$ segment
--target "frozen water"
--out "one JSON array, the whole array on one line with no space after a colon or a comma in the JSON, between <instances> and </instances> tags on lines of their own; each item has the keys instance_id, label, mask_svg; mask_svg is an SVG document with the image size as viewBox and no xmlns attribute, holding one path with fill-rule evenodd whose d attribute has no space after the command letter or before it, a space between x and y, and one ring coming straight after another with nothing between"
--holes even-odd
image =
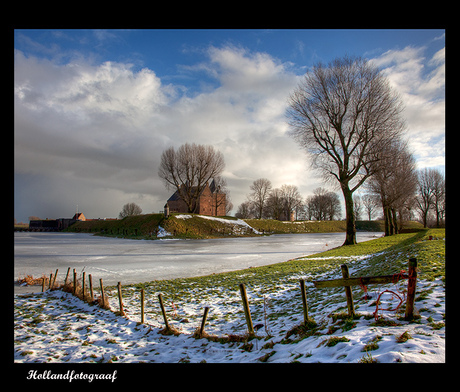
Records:
<instances>
[{"instance_id":1,"label":"frozen water","mask_svg":"<svg viewBox=\"0 0 460 392\"><path fill-rule=\"evenodd\" d=\"M124 284L137 283L161 279L167 279L205 275L276 263L319 252L341 245L345 237L345 233L316 233L218 239L194 240L132 240L94 236L90 234L78 233L25 233L19 232L14 235L14 279L29 274L37 277L54 273L58 267L61 279L68 267L75 268L79 274L83 269L98 281L101 277L106 285L112 285L120 281ZM381 236L382 233L370 232L359 232L357 235L358 243Z\"/></svg>"}]
</instances>

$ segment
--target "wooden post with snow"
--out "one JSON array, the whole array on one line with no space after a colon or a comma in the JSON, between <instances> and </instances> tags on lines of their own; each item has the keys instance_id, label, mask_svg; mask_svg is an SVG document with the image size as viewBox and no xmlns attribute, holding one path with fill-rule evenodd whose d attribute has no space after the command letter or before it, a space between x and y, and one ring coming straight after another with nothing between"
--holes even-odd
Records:
<instances>
[{"instance_id":1,"label":"wooden post with snow","mask_svg":"<svg viewBox=\"0 0 460 392\"><path fill-rule=\"evenodd\" d=\"M414 305L416 288L417 278L417 262L416 258L410 258L409 261L408 282L407 295L406 303L405 318L406 321L411 321L414 317Z\"/></svg>"},{"instance_id":2,"label":"wooden post with snow","mask_svg":"<svg viewBox=\"0 0 460 392\"><path fill-rule=\"evenodd\" d=\"M89 284L90 290L91 302L95 301L94 300L93 286L92 281L92 276L93 275L89 274Z\"/></svg>"},{"instance_id":3,"label":"wooden post with snow","mask_svg":"<svg viewBox=\"0 0 460 392\"><path fill-rule=\"evenodd\" d=\"M83 272L82 275L82 300L85 301L85 284L86 276L86 272Z\"/></svg>"},{"instance_id":4,"label":"wooden post with snow","mask_svg":"<svg viewBox=\"0 0 460 392\"><path fill-rule=\"evenodd\" d=\"M248 328L248 332L250 336L254 336L254 330L250 312L248 300L246 291L245 287L243 283L242 282L239 286L243 303L245 315L246 320Z\"/></svg>"},{"instance_id":5,"label":"wooden post with snow","mask_svg":"<svg viewBox=\"0 0 460 392\"><path fill-rule=\"evenodd\" d=\"M64 287L67 283L67 281L70 271L71 268L69 266L67 272L64 282Z\"/></svg>"},{"instance_id":6,"label":"wooden post with snow","mask_svg":"<svg viewBox=\"0 0 460 392\"><path fill-rule=\"evenodd\" d=\"M105 295L104 291L103 282L102 278L100 278L101 297L101 305L102 305L101 307L105 308Z\"/></svg>"},{"instance_id":7,"label":"wooden post with snow","mask_svg":"<svg viewBox=\"0 0 460 392\"><path fill-rule=\"evenodd\" d=\"M345 286L345 292L347 300L348 314L351 318L355 316L355 314L352 291L350 286ZM348 279L349 277L348 265L344 264L342 266L341 264L342 275L344 279Z\"/></svg>"},{"instance_id":8,"label":"wooden post with snow","mask_svg":"<svg viewBox=\"0 0 460 392\"><path fill-rule=\"evenodd\" d=\"M168 330L170 329L167 318L163 302L161 293L157 295L159 300L160 306L163 316L166 328Z\"/></svg>"},{"instance_id":9,"label":"wooden post with snow","mask_svg":"<svg viewBox=\"0 0 460 392\"><path fill-rule=\"evenodd\" d=\"M125 314L123 308L122 294L121 287L121 282L118 282L118 286L117 284L118 290L119 304L120 312L119 310L120 316L125 316Z\"/></svg>"},{"instance_id":10,"label":"wooden post with snow","mask_svg":"<svg viewBox=\"0 0 460 392\"><path fill-rule=\"evenodd\" d=\"M201 337L203 334L206 321L209 310L209 307L205 307L205 308L204 312L200 329L199 336Z\"/></svg>"},{"instance_id":11,"label":"wooden post with snow","mask_svg":"<svg viewBox=\"0 0 460 392\"><path fill-rule=\"evenodd\" d=\"M308 307L307 300L306 296L305 283L304 279L300 279L300 283L302 299L303 307L304 321L304 325L307 326L309 320L308 313Z\"/></svg>"},{"instance_id":12,"label":"wooden post with snow","mask_svg":"<svg viewBox=\"0 0 460 392\"><path fill-rule=\"evenodd\" d=\"M141 289L141 324L144 324L145 321L144 316L144 306L145 296L144 289Z\"/></svg>"},{"instance_id":13,"label":"wooden post with snow","mask_svg":"<svg viewBox=\"0 0 460 392\"><path fill-rule=\"evenodd\" d=\"M74 282L73 287L73 294L76 295L77 283L77 274L76 269L73 269L73 273L74 277L73 282Z\"/></svg>"}]
</instances>

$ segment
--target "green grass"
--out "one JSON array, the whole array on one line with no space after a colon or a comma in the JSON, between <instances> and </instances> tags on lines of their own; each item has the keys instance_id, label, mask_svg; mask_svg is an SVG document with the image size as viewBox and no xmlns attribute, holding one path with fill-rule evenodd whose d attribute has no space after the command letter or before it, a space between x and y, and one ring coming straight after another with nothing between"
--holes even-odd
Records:
<instances>
[{"instance_id":1,"label":"green grass","mask_svg":"<svg viewBox=\"0 0 460 392\"><path fill-rule=\"evenodd\" d=\"M427 229L415 233L409 233L380 238L348 246L336 248L314 255L271 265L199 277L153 281L130 286L138 288L144 288L148 291L166 293L169 301L182 301L187 300L194 301L196 296L203 300L207 297L216 297L223 296L226 290L238 292L238 285L243 282L249 289L257 287L260 295L275 293L284 283L298 281L298 275L307 276L306 281L316 280L315 275L340 270L340 265L347 262L342 257L369 255L368 262L353 276L387 275L397 273L403 269L407 269L408 259L415 256L418 261L419 279L432 280L445 277L445 229ZM427 240L431 234L433 240Z\"/></svg>"}]
</instances>

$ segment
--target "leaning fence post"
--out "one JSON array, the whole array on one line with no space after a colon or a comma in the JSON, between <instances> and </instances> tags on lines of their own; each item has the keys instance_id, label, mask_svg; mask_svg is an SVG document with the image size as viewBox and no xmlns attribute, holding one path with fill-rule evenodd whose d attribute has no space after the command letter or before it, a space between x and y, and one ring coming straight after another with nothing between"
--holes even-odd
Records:
<instances>
[{"instance_id":1,"label":"leaning fence post","mask_svg":"<svg viewBox=\"0 0 460 392\"><path fill-rule=\"evenodd\" d=\"M163 315L166 328L168 331L170 328L167 319L166 313L164 307L161 292L158 296L162 313Z\"/></svg>"},{"instance_id":2,"label":"leaning fence post","mask_svg":"<svg viewBox=\"0 0 460 392\"><path fill-rule=\"evenodd\" d=\"M247 322L248 330L250 336L254 336L254 331L249 306L247 295L245 287L243 283L242 282L239 286L243 303L246 321Z\"/></svg>"},{"instance_id":3,"label":"leaning fence post","mask_svg":"<svg viewBox=\"0 0 460 392\"><path fill-rule=\"evenodd\" d=\"M122 294L121 287L121 282L118 282L118 295L119 299L120 315L123 316L125 315L123 308Z\"/></svg>"},{"instance_id":4,"label":"leaning fence post","mask_svg":"<svg viewBox=\"0 0 460 392\"><path fill-rule=\"evenodd\" d=\"M48 287L49 291L52 287L52 281L53 275L51 272L49 280L49 289Z\"/></svg>"},{"instance_id":5,"label":"leaning fence post","mask_svg":"<svg viewBox=\"0 0 460 392\"><path fill-rule=\"evenodd\" d=\"M56 278L58 273L58 269L56 269L53 281L52 288L55 286Z\"/></svg>"},{"instance_id":6,"label":"leaning fence post","mask_svg":"<svg viewBox=\"0 0 460 392\"><path fill-rule=\"evenodd\" d=\"M409 269L408 273L409 279L408 278L407 298L406 303L405 320L408 321L414 319L414 305L416 288L417 278L417 259L412 257L409 261Z\"/></svg>"},{"instance_id":7,"label":"leaning fence post","mask_svg":"<svg viewBox=\"0 0 460 392\"><path fill-rule=\"evenodd\" d=\"M203 317L199 334L200 337L202 337L204 330L204 328L206 321L209 309L209 307L205 307L204 313Z\"/></svg>"},{"instance_id":8,"label":"leaning fence post","mask_svg":"<svg viewBox=\"0 0 460 392\"><path fill-rule=\"evenodd\" d=\"M351 318L355 316L355 312L354 308L352 291L350 286L345 286L345 291L347 300L348 314ZM344 265L341 265L342 273L343 278L345 279L349 278L349 274L348 267L346 264L342 264Z\"/></svg>"},{"instance_id":9,"label":"leaning fence post","mask_svg":"<svg viewBox=\"0 0 460 392\"><path fill-rule=\"evenodd\" d=\"M64 286L66 286L68 277L70 272L70 268L71 269L69 266L67 272L64 282Z\"/></svg>"},{"instance_id":10,"label":"leaning fence post","mask_svg":"<svg viewBox=\"0 0 460 392\"><path fill-rule=\"evenodd\" d=\"M101 296L102 300L102 306L104 309L105 305L105 294L104 292L103 281L101 277L100 279Z\"/></svg>"},{"instance_id":11,"label":"leaning fence post","mask_svg":"<svg viewBox=\"0 0 460 392\"><path fill-rule=\"evenodd\" d=\"M300 279L300 283L302 299L303 304L304 322L305 326L307 326L309 320L308 315L308 307L307 303L305 287L305 283L304 279Z\"/></svg>"}]
</instances>

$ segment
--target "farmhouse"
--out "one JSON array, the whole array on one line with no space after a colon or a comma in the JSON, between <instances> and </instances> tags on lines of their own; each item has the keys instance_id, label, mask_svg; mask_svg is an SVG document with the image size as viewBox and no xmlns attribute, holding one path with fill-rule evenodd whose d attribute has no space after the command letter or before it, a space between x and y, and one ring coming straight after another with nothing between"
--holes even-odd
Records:
<instances>
[{"instance_id":1,"label":"farmhouse","mask_svg":"<svg viewBox=\"0 0 460 392\"><path fill-rule=\"evenodd\" d=\"M222 216L226 215L226 197L225 193L221 193L213 180L210 186L208 182L198 197L198 198L193 212L201 215L214 216ZM188 208L185 202L180 197L179 191L176 191L167 201L165 207L169 208L169 212L184 213L189 213ZM191 191L193 192L196 187L192 187ZM185 188L185 185L181 186Z\"/></svg>"}]
</instances>

